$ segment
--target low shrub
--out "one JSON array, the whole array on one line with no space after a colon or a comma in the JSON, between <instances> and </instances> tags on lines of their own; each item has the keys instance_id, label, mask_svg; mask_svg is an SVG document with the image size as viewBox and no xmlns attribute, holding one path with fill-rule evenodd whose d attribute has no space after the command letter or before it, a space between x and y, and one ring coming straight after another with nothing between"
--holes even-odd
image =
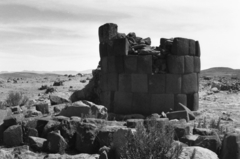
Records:
<instances>
[{"instance_id":1,"label":"low shrub","mask_svg":"<svg viewBox=\"0 0 240 159\"><path fill-rule=\"evenodd\" d=\"M30 99L21 92L10 92L7 97L5 101L5 105L8 106L18 106L16 105L22 106L26 104L27 104L27 103L29 100Z\"/></svg>"},{"instance_id":2,"label":"low shrub","mask_svg":"<svg viewBox=\"0 0 240 159\"><path fill-rule=\"evenodd\" d=\"M122 159L154 159L174 159L178 158L182 151L182 147L181 145L173 146L174 128L172 125L168 124L165 125L159 124L156 121L155 124L148 124L144 127L145 126L141 124L137 125L136 132L137 133L127 135L127 143L121 148L121 152L120 154Z\"/></svg>"}]
</instances>

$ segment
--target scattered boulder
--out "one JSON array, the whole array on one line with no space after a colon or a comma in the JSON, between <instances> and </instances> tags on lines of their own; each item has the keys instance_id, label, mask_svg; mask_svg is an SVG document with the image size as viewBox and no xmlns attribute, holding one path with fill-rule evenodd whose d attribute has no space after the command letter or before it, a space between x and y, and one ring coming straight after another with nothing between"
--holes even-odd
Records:
<instances>
[{"instance_id":1,"label":"scattered boulder","mask_svg":"<svg viewBox=\"0 0 240 159\"><path fill-rule=\"evenodd\" d=\"M79 102L75 102L70 106L68 106L61 110L61 113L60 111L59 115L69 117L76 116L78 117L89 116L93 115L97 118L102 118L106 119L107 117L107 108L101 105L97 105L91 102L87 101L77 101Z\"/></svg>"},{"instance_id":2,"label":"scattered boulder","mask_svg":"<svg viewBox=\"0 0 240 159\"><path fill-rule=\"evenodd\" d=\"M63 86L63 81L55 81L53 84L53 86Z\"/></svg>"},{"instance_id":3,"label":"scattered boulder","mask_svg":"<svg viewBox=\"0 0 240 159\"><path fill-rule=\"evenodd\" d=\"M67 93L61 92L56 92L52 94L49 96L49 100L50 99L52 105L61 104L65 103L69 103L70 102L69 97L71 96Z\"/></svg>"},{"instance_id":4,"label":"scattered boulder","mask_svg":"<svg viewBox=\"0 0 240 159\"><path fill-rule=\"evenodd\" d=\"M94 124L84 123L79 123L77 127L77 130L76 149L78 151L81 153L91 153L89 154L97 153L98 151L98 146L95 139L97 135L97 128Z\"/></svg>"},{"instance_id":5,"label":"scattered boulder","mask_svg":"<svg viewBox=\"0 0 240 159\"><path fill-rule=\"evenodd\" d=\"M45 101L40 101L36 103L35 102L36 110L41 112L43 114L48 114L49 112L49 106L51 105L49 100L43 100Z\"/></svg>"},{"instance_id":6,"label":"scattered boulder","mask_svg":"<svg viewBox=\"0 0 240 159\"><path fill-rule=\"evenodd\" d=\"M12 147L21 145L23 142L23 137L22 126L20 125L15 125L11 126L4 131L3 138L4 144L7 146Z\"/></svg>"},{"instance_id":7,"label":"scattered boulder","mask_svg":"<svg viewBox=\"0 0 240 159\"><path fill-rule=\"evenodd\" d=\"M63 137L61 136L60 131L55 131L48 133L47 142L47 144L49 152L55 153L59 153L62 154L66 151L65 150L67 147L68 146L67 143Z\"/></svg>"},{"instance_id":8,"label":"scattered boulder","mask_svg":"<svg viewBox=\"0 0 240 159\"><path fill-rule=\"evenodd\" d=\"M183 150L178 159L193 159L191 158L198 159L218 159L218 158L217 154L208 149L196 146L193 146L189 147L183 147ZM230 159L229 157L228 159ZM194 154L196 155L193 155ZM193 156L195 157L192 157Z\"/></svg>"},{"instance_id":9,"label":"scattered boulder","mask_svg":"<svg viewBox=\"0 0 240 159\"><path fill-rule=\"evenodd\" d=\"M37 151L44 151L44 149L47 149L45 147L47 143L47 139L37 137L31 136L29 136L28 140L28 144L32 150Z\"/></svg>"},{"instance_id":10,"label":"scattered boulder","mask_svg":"<svg viewBox=\"0 0 240 159\"><path fill-rule=\"evenodd\" d=\"M221 159L239 159L240 157L239 158L240 146L240 134L232 133L230 133L225 135L223 140L221 153L220 158Z\"/></svg>"}]
</instances>

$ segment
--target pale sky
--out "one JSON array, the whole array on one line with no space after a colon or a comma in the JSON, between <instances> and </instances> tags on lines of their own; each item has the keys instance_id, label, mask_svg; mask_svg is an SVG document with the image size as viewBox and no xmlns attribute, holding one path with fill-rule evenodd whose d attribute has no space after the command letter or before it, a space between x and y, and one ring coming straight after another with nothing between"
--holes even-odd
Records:
<instances>
[{"instance_id":1,"label":"pale sky","mask_svg":"<svg viewBox=\"0 0 240 159\"><path fill-rule=\"evenodd\" d=\"M149 37L152 39L152 46L159 46L160 38L183 37L198 40L201 46L201 55L202 69L222 66L240 69L240 19L240 0L30 0L0 0L0 71L20 71L24 70L45 71L58 71L73 70L78 71L96 68L99 61L99 50L98 27L106 23L110 22L118 24L118 32L125 33L134 32L139 36L144 38Z\"/></svg>"}]
</instances>

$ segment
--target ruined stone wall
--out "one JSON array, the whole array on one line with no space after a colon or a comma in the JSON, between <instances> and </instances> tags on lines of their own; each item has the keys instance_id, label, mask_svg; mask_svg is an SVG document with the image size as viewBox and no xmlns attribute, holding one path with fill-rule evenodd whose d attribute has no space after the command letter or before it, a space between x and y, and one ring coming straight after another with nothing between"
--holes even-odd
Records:
<instances>
[{"instance_id":1,"label":"ruined stone wall","mask_svg":"<svg viewBox=\"0 0 240 159\"><path fill-rule=\"evenodd\" d=\"M167 112L173 110L180 110L179 102L185 105L192 110L198 110L199 97L198 92L199 84L200 62L200 50L199 43L193 40L182 38L167 39L161 38L159 47L150 47L151 43L150 38L143 39L135 36L134 32L127 35L123 34L117 32L118 28L116 24L109 23L99 27L99 38L100 42L99 47L101 60L100 64L101 70L100 87L102 92L101 97L102 104L108 108L109 112L113 112L119 114L133 114L138 113L146 115L156 113Z\"/></svg>"}]
</instances>

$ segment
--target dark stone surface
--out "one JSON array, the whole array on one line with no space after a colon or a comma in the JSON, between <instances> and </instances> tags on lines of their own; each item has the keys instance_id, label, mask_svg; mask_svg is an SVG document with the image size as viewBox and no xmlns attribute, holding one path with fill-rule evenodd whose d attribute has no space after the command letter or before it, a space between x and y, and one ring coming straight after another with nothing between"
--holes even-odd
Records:
<instances>
[{"instance_id":1,"label":"dark stone surface","mask_svg":"<svg viewBox=\"0 0 240 159\"><path fill-rule=\"evenodd\" d=\"M87 123L79 123L79 125L77 127L77 134L76 147L75 147L78 152L83 153L88 153L90 154L98 152L98 146L95 140L97 133L97 129L96 125Z\"/></svg>"},{"instance_id":2,"label":"dark stone surface","mask_svg":"<svg viewBox=\"0 0 240 159\"><path fill-rule=\"evenodd\" d=\"M147 76L149 77L149 93L154 93L156 94L161 93L165 93L166 87L166 75L164 74L153 74L155 75L151 75Z\"/></svg>"},{"instance_id":3,"label":"dark stone surface","mask_svg":"<svg viewBox=\"0 0 240 159\"><path fill-rule=\"evenodd\" d=\"M131 92L132 86L131 87L132 83L131 81L132 79L130 74L119 74L119 88L118 86L119 91L124 92Z\"/></svg>"},{"instance_id":4,"label":"dark stone surface","mask_svg":"<svg viewBox=\"0 0 240 159\"><path fill-rule=\"evenodd\" d=\"M107 81L108 84L108 91L117 91L118 89L118 74L114 73L109 73L108 76L108 80L107 78L108 82Z\"/></svg>"},{"instance_id":5,"label":"dark stone surface","mask_svg":"<svg viewBox=\"0 0 240 159\"><path fill-rule=\"evenodd\" d=\"M189 39L189 55L194 56L196 55L196 51L195 42L194 40Z\"/></svg>"},{"instance_id":6,"label":"dark stone surface","mask_svg":"<svg viewBox=\"0 0 240 159\"><path fill-rule=\"evenodd\" d=\"M147 93L133 93L132 109L132 112L139 114L148 115L150 115L150 104L149 104L151 99L151 95L150 95Z\"/></svg>"},{"instance_id":7,"label":"dark stone surface","mask_svg":"<svg viewBox=\"0 0 240 159\"><path fill-rule=\"evenodd\" d=\"M184 110L179 110L181 111L176 111L170 112L166 114L169 119L169 120L176 119L181 120L179 119L184 119L188 122L189 121L189 117L188 112Z\"/></svg>"},{"instance_id":8,"label":"dark stone surface","mask_svg":"<svg viewBox=\"0 0 240 159\"><path fill-rule=\"evenodd\" d=\"M172 55L168 55L167 58L167 65L169 73L176 74L183 74L184 72L184 56L178 56Z\"/></svg>"},{"instance_id":9,"label":"dark stone surface","mask_svg":"<svg viewBox=\"0 0 240 159\"><path fill-rule=\"evenodd\" d=\"M20 125L14 125L12 126L11 126L4 131L3 136L3 140L5 145L9 147L12 147L21 145L23 142L23 137L22 126Z\"/></svg>"},{"instance_id":10,"label":"dark stone surface","mask_svg":"<svg viewBox=\"0 0 240 159\"><path fill-rule=\"evenodd\" d=\"M110 56L112 57L108 57L108 64L107 68L108 66L108 71L106 72L111 73L120 73L124 72L124 66L123 57L121 56Z\"/></svg>"},{"instance_id":11,"label":"dark stone surface","mask_svg":"<svg viewBox=\"0 0 240 159\"><path fill-rule=\"evenodd\" d=\"M99 40L101 43L105 43L107 42L117 35L118 26L115 24L111 23L107 23L99 27L98 34L99 32Z\"/></svg>"},{"instance_id":12,"label":"dark stone surface","mask_svg":"<svg viewBox=\"0 0 240 159\"><path fill-rule=\"evenodd\" d=\"M194 62L195 60L194 61L195 57L191 56L184 56L184 72L187 73L193 73L195 69L195 64Z\"/></svg>"},{"instance_id":13,"label":"dark stone surface","mask_svg":"<svg viewBox=\"0 0 240 159\"><path fill-rule=\"evenodd\" d=\"M124 65L125 73L136 73L137 71L137 66L138 56L126 56L124 59Z\"/></svg>"},{"instance_id":14,"label":"dark stone surface","mask_svg":"<svg viewBox=\"0 0 240 159\"><path fill-rule=\"evenodd\" d=\"M183 110L181 106L178 104L181 103L184 105L187 105L187 95L185 94L177 94L176 93L175 98L174 110Z\"/></svg>"},{"instance_id":15,"label":"dark stone surface","mask_svg":"<svg viewBox=\"0 0 240 159\"><path fill-rule=\"evenodd\" d=\"M108 71L108 57L104 57L102 58L101 59L101 69L102 73L107 73Z\"/></svg>"},{"instance_id":16,"label":"dark stone surface","mask_svg":"<svg viewBox=\"0 0 240 159\"><path fill-rule=\"evenodd\" d=\"M126 38L122 38L120 39L114 39L113 42L113 51L115 56L121 56L128 55L129 45L129 43L127 39Z\"/></svg>"},{"instance_id":17,"label":"dark stone surface","mask_svg":"<svg viewBox=\"0 0 240 159\"><path fill-rule=\"evenodd\" d=\"M133 97L132 93L120 92L115 92L114 101L114 113L121 114L131 114L132 112L132 108L131 110L132 104L132 99Z\"/></svg>"},{"instance_id":18,"label":"dark stone surface","mask_svg":"<svg viewBox=\"0 0 240 159\"><path fill-rule=\"evenodd\" d=\"M132 85L131 83L132 87L132 92L148 92L148 76L145 74L131 74L131 79Z\"/></svg>"},{"instance_id":19,"label":"dark stone surface","mask_svg":"<svg viewBox=\"0 0 240 159\"><path fill-rule=\"evenodd\" d=\"M193 93L191 94L187 94L187 107L192 111L194 111L198 110L199 106L199 94L197 93Z\"/></svg>"},{"instance_id":20,"label":"dark stone surface","mask_svg":"<svg viewBox=\"0 0 240 159\"><path fill-rule=\"evenodd\" d=\"M162 112L166 112L170 111L170 109L174 110L174 95L172 94L152 94L151 101L151 113L156 113L161 114Z\"/></svg>"},{"instance_id":21,"label":"dark stone surface","mask_svg":"<svg viewBox=\"0 0 240 159\"><path fill-rule=\"evenodd\" d=\"M152 73L152 56L150 55L147 55L143 56L138 56L137 68L137 72L139 73L143 73L150 74Z\"/></svg>"},{"instance_id":22,"label":"dark stone surface","mask_svg":"<svg viewBox=\"0 0 240 159\"><path fill-rule=\"evenodd\" d=\"M195 56L194 59L194 72L199 73L200 73L201 69L201 64L200 57Z\"/></svg>"},{"instance_id":23,"label":"dark stone surface","mask_svg":"<svg viewBox=\"0 0 240 159\"><path fill-rule=\"evenodd\" d=\"M173 43L172 49L171 52L173 55L189 55L189 40L184 38L174 38Z\"/></svg>"},{"instance_id":24,"label":"dark stone surface","mask_svg":"<svg viewBox=\"0 0 240 159\"><path fill-rule=\"evenodd\" d=\"M201 55L200 45L198 41L196 41L195 46L196 52L196 56L200 57Z\"/></svg>"},{"instance_id":25,"label":"dark stone surface","mask_svg":"<svg viewBox=\"0 0 240 159\"><path fill-rule=\"evenodd\" d=\"M194 93L198 91L197 84L198 80L197 82L197 75L196 73L192 73L190 74L186 74L182 76L182 93L186 94L193 93Z\"/></svg>"},{"instance_id":26,"label":"dark stone surface","mask_svg":"<svg viewBox=\"0 0 240 159\"><path fill-rule=\"evenodd\" d=\"M172 93L177 94L181 93L181 84L182 82L181 75L171 74L166 74L166 93L170 93L170 94Z\"/></svg>"}]
</instances>

